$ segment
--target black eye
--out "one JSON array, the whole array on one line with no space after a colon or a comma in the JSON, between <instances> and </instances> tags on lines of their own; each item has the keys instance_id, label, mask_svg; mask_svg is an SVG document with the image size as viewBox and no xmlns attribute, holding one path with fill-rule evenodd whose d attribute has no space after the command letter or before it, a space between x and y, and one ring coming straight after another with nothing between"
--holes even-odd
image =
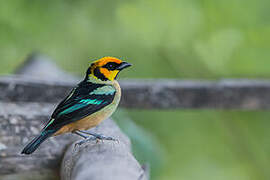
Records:
<instances>
[{"instance_id":1,"label":"black eye","mask_svg":"<svg viewBox=\"0 0 270 180\"><path fill-rule=\"evenodd\" d=\"M105 65L103 67L108 69L109 70L115 70L118 65L118 64L114 62L110 62Z\"/></svg>"}]
</instances>

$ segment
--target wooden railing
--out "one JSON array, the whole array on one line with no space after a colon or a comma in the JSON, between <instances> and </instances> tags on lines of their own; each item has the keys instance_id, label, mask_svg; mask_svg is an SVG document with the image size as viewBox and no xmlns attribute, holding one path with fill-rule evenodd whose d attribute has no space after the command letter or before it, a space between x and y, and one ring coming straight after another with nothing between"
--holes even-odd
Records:
<instances>
[{"instance_id":1,"label":"wooden railing","mask_svg":"<svg viewBox=\"0 0 270 180\"><path fill-rule=\"evenodd\" d=\"M183 108L202 109L270 109L270 81L266 80L253 80L241 79L235 80L229 79L218 81L194 81L172 80L165 79L153 80L136 80L124 80L120 81L123 93L120 106L125 108L148 109L179 109ZM6 76L4 77L0 77L0 100L8 102L34 102L55 103L62 99L79 80L70 80L64 79L56 81L25 77L23 79L19 76Z\"/></svg>"}]
</instances>

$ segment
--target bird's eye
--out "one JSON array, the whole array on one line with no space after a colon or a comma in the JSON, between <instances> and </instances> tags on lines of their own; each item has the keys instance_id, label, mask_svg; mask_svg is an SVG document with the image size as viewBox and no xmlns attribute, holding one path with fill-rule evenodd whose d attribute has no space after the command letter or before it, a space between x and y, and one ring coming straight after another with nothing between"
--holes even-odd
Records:
<instances>
[{"instance_id":1,"label":"bird's eye","mask_svg":"<svg viewBox=\"0 0 270 180\"><path fill-rule=\"evenodd\" d=\"M108 62L110 63L107 63L104 67L108 69L109 70L115 70L117 66L117 64L113 62Z\"/></svg>"}]
</instances>

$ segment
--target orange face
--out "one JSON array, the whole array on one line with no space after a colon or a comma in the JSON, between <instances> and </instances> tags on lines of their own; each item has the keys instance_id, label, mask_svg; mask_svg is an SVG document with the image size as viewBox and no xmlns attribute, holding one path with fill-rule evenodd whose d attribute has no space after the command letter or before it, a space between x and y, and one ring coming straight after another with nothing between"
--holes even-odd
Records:
<instances>
[{"instance_id":1,"label":"orange face","mask_svg":"<svg viewBox=\"0 0 270 180\"><path fill-rule=\"evenodd\" d=\"M125 68L130 66L132 65L119 59L114 57L104 57L98 60L93 63L92 64L90 68L91 68L91 72L89 75L95 78L103 80L108 80L113 81L117 76L120 71Z\"/></svg>"}]
</instances>

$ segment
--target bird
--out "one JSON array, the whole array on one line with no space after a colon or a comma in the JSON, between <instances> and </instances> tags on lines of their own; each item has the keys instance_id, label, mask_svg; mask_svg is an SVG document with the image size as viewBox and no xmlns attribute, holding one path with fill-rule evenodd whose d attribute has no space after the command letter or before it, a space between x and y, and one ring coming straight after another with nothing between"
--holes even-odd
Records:
<instances>
[{"instance_id":1,"label":"bird","mask_svg":"<svg viewBox=\"0 0 270 180\"><path fill-rule=\"evenodd\" d=\"M51 116L39 135L33 139L30 143L25 146L21 153L28 155L34 152L44 141L50 137L59 135L70 132L79 135L85 139L80 142L82 143L86 142L91 137L97 140L114 140L114 138L104 136L100 134L91 133L87 130L96 126L101 122L111 116L117 108L121 97L121 89L119 84L116 79L120 71L131 66L131 64L114 57L108 57L103 57L93 62L89 67L86 72L85 78L75 86L67 96L56 107Z\"/></svg>"}]
</instances>

